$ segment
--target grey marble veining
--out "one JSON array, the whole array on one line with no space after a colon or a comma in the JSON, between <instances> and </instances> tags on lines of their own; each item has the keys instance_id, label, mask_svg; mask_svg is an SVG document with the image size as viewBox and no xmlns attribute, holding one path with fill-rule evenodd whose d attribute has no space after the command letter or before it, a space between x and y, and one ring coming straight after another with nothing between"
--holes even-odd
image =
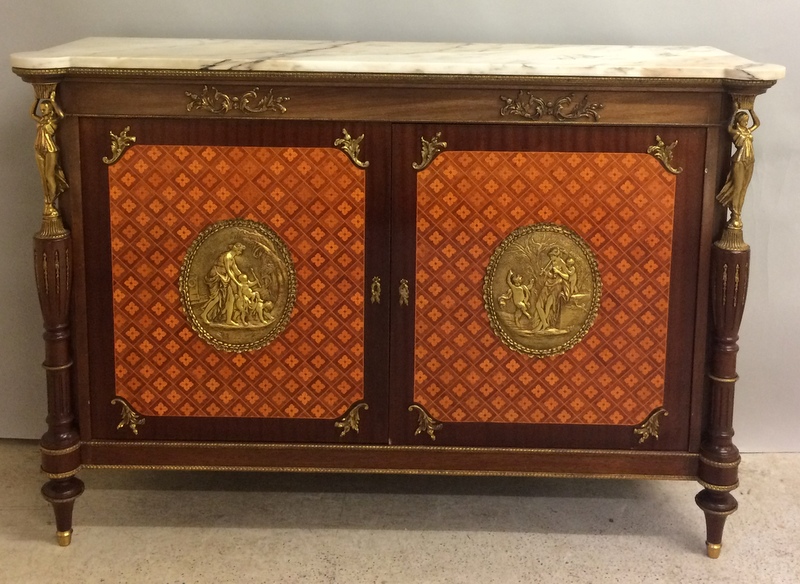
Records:
<instances>
[{"instance_id":1,"label":"grey marble veining","mask_svg":"<svg viewBox=\"0 0 800 584\"><path fill-rule=\"evenodd\" d=\"M783 66L754 62L711 47L653 46L528 45L516 44L385 42L178 39L110 38L88 38L41 51L12 54L12 66L25 69L84 68L299 72L542 76L709 78L744 80L776 80L784 77L785 71Z\"/></svg>"}]
</instances>

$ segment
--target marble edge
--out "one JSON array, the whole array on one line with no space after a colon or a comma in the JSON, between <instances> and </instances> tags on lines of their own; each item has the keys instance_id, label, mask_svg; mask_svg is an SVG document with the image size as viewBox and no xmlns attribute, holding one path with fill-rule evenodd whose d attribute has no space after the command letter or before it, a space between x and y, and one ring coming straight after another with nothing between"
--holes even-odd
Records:
<instances>
[{"instance_id":1,"label":"marble edge","mask_svg":"<svg viewBox=\"0 0 800 584\"><path fill-rule=\"evenodd\" d=\"M469 75L646 78L701 78L749 81L776 81L785 77L785 67L778 65L753 62L711 47L686 47L595 45L536 45L471 43L315 41L108 38L94 37L39 51L13 53L10 57L12 67L21 70L60 70L79 69L259 72L307 72L353 74L424 74Z\"/></svg>"}]
</instances>

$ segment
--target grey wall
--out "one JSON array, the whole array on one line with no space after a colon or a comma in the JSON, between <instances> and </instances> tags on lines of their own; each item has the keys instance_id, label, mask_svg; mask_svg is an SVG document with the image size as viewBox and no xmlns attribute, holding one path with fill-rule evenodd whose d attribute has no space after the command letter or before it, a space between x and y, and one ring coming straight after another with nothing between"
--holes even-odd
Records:
<instances>
[{"instance_id":1,"label":"grey wall","mask_svg":"<svg viewBox=\"0 0 800 584\"><path fill-rule=\"evenodd\" d=\"M746 237L753 249L750 291L742 332L736 416L737 443L744 451L800 451L800 433L796 429L800 400L796 382L800 377L800 302L797 295L800 288L800 198L796 193L800 175L800 147L795 137L800 127L797 38L800 4L794 0L768 0L754 5L750 0L675 0L668 2L574 0L559 4L521 0L364 0L220 1L201 0L116 2L95 0L64 2L1 0L0 55L43 48L87 36L137 36L308 39L464 41L602 44L711 45L751 59L787 65L788 77L755 102L762 124L756 143L758 161L744 213ZM45 402L44 375L39 366L43 356L40 321L31 266L30 238L39 224L41 194L31 148L35 128L27 115L33 96L31 88L16 78L8 65L0 68L0 325L0 437L38 437L44 429Z\"/></svg>"}]
</instances>

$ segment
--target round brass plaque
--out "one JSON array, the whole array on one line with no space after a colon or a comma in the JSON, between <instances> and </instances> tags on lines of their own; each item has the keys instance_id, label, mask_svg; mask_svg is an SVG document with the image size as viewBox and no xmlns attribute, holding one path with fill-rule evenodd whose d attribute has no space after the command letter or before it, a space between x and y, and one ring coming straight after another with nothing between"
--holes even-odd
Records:
<instances>
[{"instance_id":1,"label":"round brass plaque","mask_svg":"<svg viewBox=\"0 0 800 584\"><path fill-rule=\"evenodd\" d=\"M270 227L253 221L236 219L217 222L202 231L188 249L180 273L180 297L185 312L194 330L206 341L218 349L233 352L245 352L261 348L271 342L287 325L296 297L296 278L290 252L282 240Z\"/></svg>"},{"instance_id":2,"label":"round brass plaque","mask_svg":"<svg viewBox=\"0 0 800 584\"><path fill-rule=\"evenodd\" d=\"M564 353L578 343L592 326L598 311L602 285L597 262L590 248L577 233L565 227L547 223L540 223L518 228L503 240L492 255L486 272L484 284L484 301L491 326L502 342L516 351L535 356L549 356Z\"/></svg>"}]
</instances>

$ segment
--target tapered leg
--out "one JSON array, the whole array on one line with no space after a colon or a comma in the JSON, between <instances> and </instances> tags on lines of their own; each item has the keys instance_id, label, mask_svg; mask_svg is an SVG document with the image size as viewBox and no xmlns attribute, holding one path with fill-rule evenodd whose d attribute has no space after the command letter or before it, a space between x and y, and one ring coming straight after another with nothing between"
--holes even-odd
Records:
<instances>
[{"instance_id":1,"label":"tapered leg","mask_svg":"<svg viewBox=\"0 0 800 584\"><path fill-rule=\"evenodd\" d=\"M723 243L716 243L712 251L712 299L715 336L709 377L710 393L707 431L702 440L698 475L699 481L704 488L696 497L696 501L705 514L707 530L707 553L712 559L720 556L723 530L727 517L737 510L737 503L731 492L738 487L738 466L740 462L739 451L733 443L733 409L736 374L736 363L738 332L743 312L748 282L750 251L744 243L727 246ZM740 241L740 233L734 238Z\"/></svg>"},{"instance_id":2,"label":"tapered leg","mask_svg":"<svg viewBox=\"0 0 800 584\"><path fill-rule=\"evenodd\" d=\"M43 435L40 443L42 470L49 479L42 489L43 497L53 505L56 519L58 541L60 545L70 545L72 530L72 511L75 499L83 492L84 485L76 476L81 464L79 436L74 421L70 383L70 370L72 363L70 355L68 315L71 269L71 238L68 233L53 237L43 237L41 233L34 238L34 252L37 287L44 320L46 357L43 366L46 370L48 401L47 432Z\"/></svg>"}]
</instances>

